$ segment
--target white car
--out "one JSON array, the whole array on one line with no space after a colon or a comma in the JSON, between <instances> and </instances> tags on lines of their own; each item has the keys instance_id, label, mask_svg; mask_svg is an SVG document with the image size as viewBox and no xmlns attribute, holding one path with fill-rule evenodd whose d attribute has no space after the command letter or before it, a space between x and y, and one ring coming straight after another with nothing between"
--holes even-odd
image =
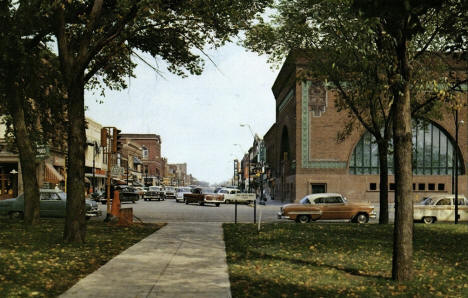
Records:
<instances>
[{"instance_id":1,"label":"white car","mask_svg":"<svg viewBox=\"0 0 468 298\"><path fill-rule=\"evenodd\" d=\"M224 198L224 203L232 203L234 202L245 203L249 204L254 202L256 199L256 194L252 193L241 193L239 189L231 188L223 188L217 192L219 193L217 194L223 194Z\"/></svg>"},{"instance_id":2,"label":"white car","mask_svg":"<svg viewBox=\"0 0 468 298\"><path fill-rule=\"evenodd\" d=\"M176 202L184 202L184 194L188 194L192 192L192 188L188 187L180 187L176 189L176 199L175 197Z\"/></svg>"},{"instance_id":3,"label":"white car","mask_svg":"<svg viewBox=\"0 0 468 298\"><path fill-rule=\"evenodd\" d=\"M164 197L167 198L171 198L175 199L176 197L176 191L175 187L169 186L165 186L164 191Z\"/></svg>"},{"instance_id":4,"label":"white car","mask_svg":"<svg viewBox=\"0 0 468 298\"><path fill-rule=\"evenodd\" d=\"M441 195L435 195L425 198L420 202L414 205L414 217L413 217L415 221L421 221L427 224L435 223L433 222L438 221L448 221L450 222L455 220L455 195L451 194L445 194ZM468 202L467 198L463 195L458 195L458 207L459 221L468 221Z\"/></svg>"}]
</instances>

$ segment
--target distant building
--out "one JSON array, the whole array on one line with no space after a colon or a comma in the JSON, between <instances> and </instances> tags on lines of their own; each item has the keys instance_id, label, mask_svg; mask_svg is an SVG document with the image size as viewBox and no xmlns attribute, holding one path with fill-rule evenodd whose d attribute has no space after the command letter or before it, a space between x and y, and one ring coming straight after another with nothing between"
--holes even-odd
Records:
<instances>
[{"instance_id":1,"label":"distant building","mask_svg":"<svg viewBox=\"0 0 468 298\"><path fill-rule=\"evenodd\" d=\"M153 134L122 134L122 140L128 140L141 146L142 150L142 174L145 185L152 185L159 184L159 180L160 182L164 176L164 161L161 157L161 139L159 135Z\"/></svg>"}]
</instances>

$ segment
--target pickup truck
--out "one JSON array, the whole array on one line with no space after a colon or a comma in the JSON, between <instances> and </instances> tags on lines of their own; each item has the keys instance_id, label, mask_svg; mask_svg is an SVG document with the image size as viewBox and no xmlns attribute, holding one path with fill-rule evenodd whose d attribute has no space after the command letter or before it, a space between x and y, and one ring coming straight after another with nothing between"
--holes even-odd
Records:
<instances>
[{"instance_id":1,"label":"pickup truck","mask_svg":"<svg viewBox=\"0 0 468 298\"><path fill-rule=\"evenodd\" d=\"M196 203L201 206L205 205L206 204L213 204L217 207L219 207L221 203L223 203L224 199L223 195L213 193L211 189L207 188L194 188L191 193L187 193L183 194L183 198L185 202L185 204Z\"/></svg>"},{"instance_id":2,"label":"pickup truck","mask_svg":"<svg viewBox=\"0 0 468 298\"><path fill-rule=\"evenodd\" d=\"M239 203L245 203L249 204L254 202L256 199L256 194L254 193L241 193L240 190L232 188L224 188L220 190L219 189L218 194L222 194L224 197L224 203L233 203L236 201Z\"/></svg>"}]
</instances>

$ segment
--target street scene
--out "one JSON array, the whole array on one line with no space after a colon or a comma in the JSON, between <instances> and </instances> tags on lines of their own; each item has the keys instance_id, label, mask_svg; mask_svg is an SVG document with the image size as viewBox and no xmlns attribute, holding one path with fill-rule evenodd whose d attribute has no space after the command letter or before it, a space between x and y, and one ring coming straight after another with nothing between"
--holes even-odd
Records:
<instances>
[{"instance_id":1,"label":"street scene","mask_svg":"<svg viewBox=\"0 0 468 298\"><path fill-rule=\"evenodd\" d=\"M231 0L131 1L87 0L79 1L5 0L0 8L0 297L394 297L468 297L468 140L468 7L466 1L300 0Z\"/></svg>"}]
</instances>

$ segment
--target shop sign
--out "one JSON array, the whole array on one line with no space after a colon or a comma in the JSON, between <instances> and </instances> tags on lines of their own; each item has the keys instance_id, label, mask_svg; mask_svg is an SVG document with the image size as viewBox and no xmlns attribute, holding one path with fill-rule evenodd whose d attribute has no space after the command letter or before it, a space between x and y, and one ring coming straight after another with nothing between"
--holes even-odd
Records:
<instances>
[{"instance_id":1,"label":"shop sign","mask_svg":"<svg viewBox=\"0 0 468 298\"><path fill-rule=\"evenodd\" d=\"M36 159L41 160L47 159L49 157L50 151L48 146L46 145L36 145Z\"/></svg>"}]
</instances>

